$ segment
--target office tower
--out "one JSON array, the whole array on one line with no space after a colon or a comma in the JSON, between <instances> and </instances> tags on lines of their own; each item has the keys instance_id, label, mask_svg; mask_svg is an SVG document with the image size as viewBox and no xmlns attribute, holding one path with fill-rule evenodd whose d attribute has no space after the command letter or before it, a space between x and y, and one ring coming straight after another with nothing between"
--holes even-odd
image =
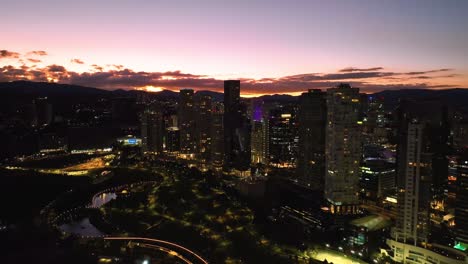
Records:
<instances>
[{"instance_id":1,"label":"office tower","mask_svg":"<svg viewBox=\"0 0 468 264\"><path fill-rule=\"evenodd\" d=\"M208 95L203 95L199 96L196 96L197 106L196 113L196 129L197 147L198 151L197 155L199 161L205 164L209 161L211 154L211 134L212 112L212 97Z\"/></svg>"},{"instance_id":2,"label":"office tower","mask_svg":"<svg viewBox=\"0 0 468 264\"><path fill-rule=\"evenodd\" d=\"M142 146L142 150L144 153L148 152L157 153L161 153L163 150L163 139L164 125L162 113L157 109L148 109L143 112L141 119L141 130Z\"/></svg>"},{"instance_id":3,"label":"office tower","mask_svg":"<svg viewBox=\"0 0 468 264\"><path fill-rule=\"evenodd\" d=\"M316 190L323 191L325 175L325 137L326 113L326 94L320 90L310 90L306 93L303 93L299 99L299 111L298 115L299 133L298 155L297 166L298 183L302 186Z\"/></svg>"},{"instance_id":4,"label":"office tower","mask_svg":"<svg viewBox=\"0 0 468 264\"><path fill-rule=\"evenodd\" d=\"M365 119L363 123L366 136L367 142L372 144L376 143L380 144L388 142L387 141L386 119L384 105L384 98L376 96L369 96L367 102L368 100L368 105Z\"/></svg>"},{"instance_id":5,"label":"office tower","mask_svg":"<svg viewBox=\"0 0 468 264\"><path fill-rule=\"evenodd\" d=\"M269 134L268 115L265 110L263 101L257 100L252 100L252 120L251 143L251 160L252 164L261 164L268 165L268 157L269 153L268 149L269 145L268 138L269 140Z\"/></svg>"},{"instance_id":6,"label":"office tower","mask_svg":"<svg viewBox=\"0 0 468 264\"><path fill-rule=\"evenodd\" d=\"M224 141L223 120L224 112L222 103L215 103L212 108L212 121L210 126L211 130L211 154L210 156L213 169L218 171L222 169L223 165L224 157Z\"/></svg>"},{"instance_id":7,"label":"office tower","mask_svg":"<svg viewBox=\"0 0 468 264\"><path fill-rule=\"evenodd\" d=\"M362 164L361 169L361 176L360 181L361 193L363 193L366 199L377 201L393 191L395 187L396 172L395 165L386 161L382 159L368 159Z\"/></svg>"},{"instance_id":8,"label":"office tower","mask_svg":"<svg viewBox=\"0 0 468 264\"><path fill-rule=\"evenodd\" d=\"M193 97L195 92L191 89L182 89L179 94L178 115L178 125L180 132L180 149L181 153L186 154L194 154L196 150L196 144L197 142L195 136L196 132L194 99Z\"/></svg>"},{"instance_id":9,"label":"office tower","mask_svg":"<svg viewBox=\"0 0 468 264\"><path fill-rule=\"evenodd\" d=\"M327 116L326 139L326 159L325 197L329 203L331 213L338 214L352 214L357 213L358 198L357 194L360 175L359 165L361 157L361 132L359 116L360 108L359 100L360 96L358 88L352 88L347 84L340 84L339 86L327 90Z\"/></svg>"},{"instance_id":10,"label":"office tower","mask_svg":"<svg viewBox=\"0 0 468 264\"><path fill-rule=\"evenodd\" d=\"M457 167L457 190L456 194L455 217L456 228L455 243L456 241L455 248L464 251L468 250L468 150L464 150L466 151L459 157Z\"/></svg>"},{"instance_id":11,"label":"office tower","mask_svg":"<svg viewBox=\"0 0 468 264\"><path fill-rule=\"evenodd\" d=\"M272 107L269 111L269 162L271 166L283 168L294 168L296 164L298 145L298 135L297 112L296 107L291 105L279 105Z\"/></svg>"},{"instance_id":12,"label":"office tower","mask_svg":"<svg viewBox=\"0 0 468 264\"><path fill-rule=\"evenodd\" d=\"M225 156L224 167L228 170L247 171L250 166L250 132L249 125L243 116L240 99L240 80L228 80L224 82L224 121L223 119L224 127L224 158Z\"/></svg>"},{"instance_id":13,"label":"office tower","mask_svg":"<svg viewBox=\"0 0 468 264\"><path fill-rule=\"evenodd\" d=\"M51 124L53 120L53 111L52 106L49 101L47 97L42 97L44 98L38 98L34 100L34 104L35 116L33 123L34 124L38 126L43 126Z\"/></svg>"}]
</instances>

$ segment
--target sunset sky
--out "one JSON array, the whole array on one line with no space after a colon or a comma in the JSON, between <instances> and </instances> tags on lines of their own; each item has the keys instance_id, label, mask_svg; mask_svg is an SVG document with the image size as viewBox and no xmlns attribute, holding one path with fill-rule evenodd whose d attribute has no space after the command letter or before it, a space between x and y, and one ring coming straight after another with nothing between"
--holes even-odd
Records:
<instances>
[{"instance_id":1,"label":"sunset sky","mask_svg":"<svg viewBox=\"0 0 468 264\"><path fill-rule=\"evenodd\" d=\"M188 0L157 1L141 0L82 0L78 1L52 0L2 0L0 4L0 82L24 79L70 83L109 89L145 89L149 87L176 90L187 87L202 90L222 91L222 79L242 79L242 91L244 95L283 93L297 94L310 88L328 88L342 82L348 82L369 92L391 89L423 88L440 89L461 87L468 88L468 0L433 1L429 0L367 0L318 1L308 0L260 0L256 1Z\"/></svg>"}]
</instances>

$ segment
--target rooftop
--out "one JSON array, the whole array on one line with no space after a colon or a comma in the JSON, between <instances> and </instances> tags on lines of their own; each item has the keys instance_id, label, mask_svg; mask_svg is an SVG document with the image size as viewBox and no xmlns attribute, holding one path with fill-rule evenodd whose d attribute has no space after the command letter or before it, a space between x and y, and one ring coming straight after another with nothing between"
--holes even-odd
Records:
<instances>
[{"instance_id":1,"label":"rooftop","mask_svg":"<svg viewBox=\"0 0 468 264\"><path fill-rule=\"evenodd\" d=\"M375 215L372 215L368 216L356 219L350 222L350 224L359 227L363 227L367 228L368 231L374 231L382 229L390 226L391 222L390 218L383 216Z\"/></svg>"}]
</instances>

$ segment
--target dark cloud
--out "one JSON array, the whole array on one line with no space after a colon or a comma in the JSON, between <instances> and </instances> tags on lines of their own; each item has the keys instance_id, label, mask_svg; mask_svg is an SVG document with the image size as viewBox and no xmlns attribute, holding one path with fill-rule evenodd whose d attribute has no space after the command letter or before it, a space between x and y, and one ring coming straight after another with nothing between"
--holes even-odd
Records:
<instances>
[{"instance_id":1,"label":"dark cloud","mask_svg":"<svg viewBox=\"0 0 468 264\"><path fill-rule=\"evenodd\" d=\"M0 81L9 81L21 79L26 79L34 81L52 81L108 89L114 89L118 88L131 89L142 87L149 85L175 90L185 87L189 87L198 90L223 91L223 80L208 77L204 75L191 74L178 71L156 72L134 71L119 65L106 65L106 70L100 65L92 64L93 70L81 73L70 71L60 65L53 64L42 68L38 68L34 66L4 66L0 68ZM374 71L351 71L349 72L327 73L311 73L287 76L279 78L266 78L258 79L242 78L242 92L248 94L260 93L265 94L303 92L313 88L326 89L335 86L342 82L348 82L352 85L359 88L364 92L374 92L384 90L430 88L436 87L423 82L442 77L422 75L409 75L405 73ZM380 84L383 82L391 82L391 84ZM445 77L457 76L453 74Z\"/></svg>"},{"instance_id":2,"label":"dark cloud","mask_svg":"<svg viewBox=\"0 0 468 264\"><path fill-rule=\"evenodd\" d=\"M426 71L417 71L404 73L407 75L417 75L426 74L435 73L451 71L454 69L443 68L441 69L432 70Z\"/></svg>"},{"instance_id":3,"label":"dark cloud","mask_svg":"<svg viewBox=\"0 0 468 264\"><path fill-rule=\"evenodd\" d=\"M45 56L49 54L45 51L41 50L36 50L38 51L32 51L27 53L27 55L32 55L41 56Z\"/></svg>"},{"instance_id":4,"label":"dark cloud","mask_svg":"<svg viewBox=\"0 0 468 264\"><path fill-rule=\"evenodd\" d=\"M80 64L84 64L84 62L82 60L78 59L72 59L71 62L73 63Z\"/></svg>"},{"instance_id":5,"label":"dark cloud","mask_svg":"<svg viewBox=\"0 0 468 264\"><path fill-rule=\"evenodd\" d=\"M300 81L305 82L316 81L339 80L355 79L378 78L390 76L397 75L397 73L389 72L352 72L348 73L343 73L321 74L313 73L288 76L282 78L279 80L296 81Z\"/></svg>"},{"instance_id":6,"label":"dark cloud","mask_svg":"<svg viewBox=\"0 0 468 264\"><path fill-rule=\"evenodd\" d=\"M340 70L338 71L340 72L360 72L373 71L377 71L385 69L382 67L363 68L348 67Z\"/></svg>"},{"instance_id":7,"label":"dark cloud","mask_svg":"<svg viewBox=\"0 0 468 264\"><path fill-rule=\"evenodd\" d=\"M54 64L52 65L47 66L47 70L50 72L67 72L66 68L63 66Z\"/></svg>"},{"instance_id":8,"label":"dark cloud","mask_svg":"<svg viewBox=\"0 0 468 264\"><path fill-rule=\"evenodd\" d=\"M29 62L36 63L40 63L41 61L42 60L29 58L27 59Z\"/></svg>"},{"instance_id":9,"label":"dark cloud","mask_svg":"<svg viewBox=\"0 0 468 264\"><path fill-rule=\"evenodd\" d=\"M0 50L0 59L3 58L19 58L20 54L19 53L6 50Z\"/></svg>"},{"instance_id":10,"label":"dark cloud","mask_svg":"<svg viewBox=\"0 0 468 264\"><path fill-rule=\"evenodd\" d=\"M104 69L103 67L96 64L95 64L90 65L93 67L93 70L102 72Z\"/></svg>"}]
</instances>

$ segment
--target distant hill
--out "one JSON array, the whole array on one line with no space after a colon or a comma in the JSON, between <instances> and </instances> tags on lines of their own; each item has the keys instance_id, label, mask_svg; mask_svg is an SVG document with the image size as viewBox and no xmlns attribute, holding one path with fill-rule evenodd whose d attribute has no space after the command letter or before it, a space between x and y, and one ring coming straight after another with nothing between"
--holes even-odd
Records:
<instances>
[{"instance_id":1,"label":"distant hill","mask_svg":"<svg viewBox=\"0 0 468 264\"><path fill-rule=\"evenodd\" d=\"M201 95L208 95L212 97L214 101L222 102L224 98L224 94L219 92L209 91L206 90L202 91L197 91L196 94Z\"/></svg>"},{"instance_id":2,"label":"distant hill","mask_svg":"<svg viewBox=\"0 0 468 264\"><path fill-rule=\"evenodd\" d=\"M294 102L298 100L298 96L294 96L285 94L276 94L272 95L265 95L258 98L261 99L266 102Z\"/></svg>"},{"instance_id":3,"label":"distant hill","mask_svg":"<svg viewBox=\"0 0 468 264\"><path fill-rule=\"evenodd\" d=\"M75 96L98 95L109 95L110 91L94 88L74 85L51 83L41 82L19 81L15 81L13 82L4 82L0 83L0 95L5 96L11 95L12 96L31 96L35 97L50 96Z\"/></svg>"},{"instance_id":4,"label":"distant hill","mask_svg":"<svg viewBox=\"0 0 468 264\"><path fill-rule=\"evenodd\" d=\"M5 101L9 98L14 98L22 100L30 100L34 98L46 96L59 100L66 97L72 99L83 98L89 98L134 96L147 92L142 91L117 89L112 91L89 87L75 85L26 81L16 81L12 82L6 82L0 83L0 101ZM392 111L398 104L399 98L413 98L417 100L431 98L435 98L463 111L468 112L468 89L457 88L457 89L436 90L422 89L388 90L383 91L372 94L371 96L381 96L385 98L385 108ZM276 94L272 95L266 95L258 97L266 102L293 102L298 100L298 97L284 94ZM179 95L178 92L166 90L156 93L148 93L155 98L177 100ZM197 91L196 94L212 96L215 101L223 101L223 93L211 91Z\"/></svg>"},{"instance_id":5,"label":"distant hill","mask_svg":"<svg viewBox=\"0 0 468 264\"><path fill-rule=\"evenodd\" d=\"M393 90L387 90L373 94L373 96L380 96L384 97L385 103L385 108L388 110L393 110L398 104L400 98L411 98L417 100L430 99L434 99L439 100L446 103L450 106L461 110L468 113L468 89L462 88L458 88L456 89L437 90L421 89Z\"/></svg>"}]
</instances>

